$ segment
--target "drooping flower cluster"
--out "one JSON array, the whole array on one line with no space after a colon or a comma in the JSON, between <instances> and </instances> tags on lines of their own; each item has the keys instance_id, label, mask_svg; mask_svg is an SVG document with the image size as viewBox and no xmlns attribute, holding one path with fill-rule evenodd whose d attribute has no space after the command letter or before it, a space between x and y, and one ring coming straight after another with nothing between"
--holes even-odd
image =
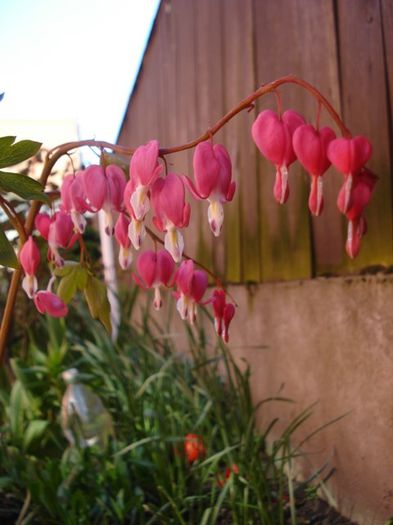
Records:
<instances>
[{"instance_id":1,"label":"drooping flower cluster","mask_svg":"<svg viewBox=\"0 0 393 525\"><path fill-rule=\"evenodd\" d=\"M181 230L189 225L191 206L186 200L186 186L198 200L205 199L209 201L208 218L213 234L218 237L223 223L223 203L232 199L236 186L232 179L230 156L224 146L203 142L196 149L194 163L196 185L189 178L171 172L163 176L163 170L159 160L159 145L155 139L136 149L130 161L128 182L122 169L115 165L93 165L83 170L65 176L61 190L60 209L51 216L45 213L39 213L34 224L41 235L48 243L48 260L59 269L65 264L63 251L71 247L78 238L80 242L86 226L86 215L103 210L105 214L105 231L108 236L113 235L119 246L119 264L124 271L131 266L133 259L133 250L139 251L147 234L145 223L151 210L152 222L158 233L164 232L164 249L143 251L136 259L136 271L132 273L134 280L142 289L154 289L154 308L158 310L162 307L161 289L174 288L173 294L177 299L177 308L181 317L193 324L196 320L198 304L212 304L216 320L217 333L227 342L229 324L236 308L225 300L225 291L219 287L210 297L204 299L208 284L208 277L205 271L194 267L193 261L183 257L184 241ZM58 316L67 310L67 306L49 288L47 292L52 299L51 307L46 307L49 296L37 291L36 267L31 268L26 261L24 287L40 312ZM21 250L21 256L32 248L31 241ZM64 307L60 307L59 300Z\"/></svg>"},{"instance_id":2,"label":"drooping flower cluster","mask_svg":"<svg viewBox=\"0 0 393 525\"><path fill-rule=\"evenodd\" d=\"M51 291L52 283L52 279L49 283L47 290L38 290L38 284L36 275L40 262L40 252L32 236L30 236L19 252L19 260L25 274L22 285L29 298L33 299L35 305L38 311L43 314L46 313L54 317L63 317L68 314L68 309L64 302L56 295Z\"/></svg>"},{"instance_id":3,"label":"drooping flower cluster","mask_svg":"<svg viewBox=\"0 0 393 525\"><path fill-rule=\"evenodd\" d=\"M200 201L208 201L207 216L212 233L216 238L220 235L224 220L224 205L232 200L236 189L230 156L223 144L213 144L212 140L201 141L195 148L193 163L194 178L164 170L158 141L152 140L136 149L130 160L128 181L123 170L118 165L93 165L65 177L62 185L60 208L51 216L42 212L37 215L35 224L42 237L48 242L48 257L56 277L65 263L62 251L71 247L77 239L83 247L82 237L86 226L86 215L103 211L105 215L105 233L114 237L119 247L119 264L124 271L133 263L133 250L140 250L147 235L164 245L164 249L146 250L137 256L133 278L142 289L154 289L154 309L162 308L161 289L172 288L177 301L177 309L181 318L192 324L196 321L198 304L212 305L216 333L227 343L229 326L235 313L235 305L227 301L228 295L220 285L207 298L208 274L196 262L184 255L184 240L182 230L188 226L192 209L186 198L186 188L192 197ZM290 183L289 168L297 159L310 175L311 184L308 205L312 215L319 216L323 210L323 177L331 164L343 174L344 180L337 202L339 209L348 219L348 232L346 249L351 258L359 252L361 239L367 229L364 211L371 198L377 178L365 165L371 156L371 145L364 136L338 138L330 127L314 127L293 109L278 114L271 110L264 110L258 115L252 127L252 136L261 153L276 166L276 174L273 194L278 203L284 204L288 200ZM23 287L40 312L58 316L65 315L68 306L51 291L55 277L51 278L48 290L39 292L36 276L39 260L39 252L31 236L21 250L19 257L25 273ZM86 275L79 274L78 283L72 286L82 290L88 279ZM156 233L146 226L150 214ZM158 238L162 232L165 239Z\"/></svg>"},{"instance_id":4,"label":"drooping flower cluster","mask_svg":"<svg viewBox=\"0 0 393 525\"><path fill-rule=\"evenodd\" d=\"M289 185L288 168L297 159L309 174L311 178L311 186L308 203L311 213L316 216L322 213L324 204L323 197L323 176L331 164L344 176L344 182L337 200L338 208L348 219L348 233L346 247L348 255L352 258L359 254L361 238L367 231L364 210L371 198L377 178L365 165L371 157L372 149L370 142L364 136L356 136L352 138L337 138L335 133L329 126L318 129L305 122L304 118L293 110L285 111L281 116L270 109L260 112L252 127L252 136L261 153L276 166L276 178L274 186L274 197L281 204L285 203L289 196Z\"/></svg>"}]
</instances>

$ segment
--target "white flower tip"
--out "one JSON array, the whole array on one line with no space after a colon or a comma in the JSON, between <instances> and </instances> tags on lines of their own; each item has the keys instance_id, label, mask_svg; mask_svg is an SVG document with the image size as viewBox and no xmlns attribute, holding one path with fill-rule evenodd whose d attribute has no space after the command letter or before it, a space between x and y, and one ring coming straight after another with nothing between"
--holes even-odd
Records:
<instances>
[{"instance_id":1,"label":"white flower tip","mask_svg":"<svg viewBox=\"0 0 393 525\"><path fill-rule=\"evenodd\" d=\"M143 222L138 220L132 219L129 225L128 230L128 235L135 250L139 250L144 239L146 235L146 230Z\"/></svg>"},{"instance_id":2,"label":"white flower tip","mask_svg":"<svg viewBox=\"0 0 393 525\"><path fill-rule=\"evenodd\" d=\"M125 270L129 268L132 262L133 256L132 257L132 252L129 248L125 248L122 246L120 247L119 258L119 264L122 269Z\"/></svg>"},{"instance_id":3,"label":"white flower tip","mask_svg":"<svg viewBox=\"0 0 393 525\"><path fill-rule=\"evenodd\" d=\"M149 199L147 195L147 188L144 186L138 186L131 196L130 203L133 209L135 216L138 221L142 221L150 209L150 203Z\"/></svg>"},{"instance_id":4,"label":"white flower tip","mask_svg":"<svg viewBox=\"0 0 393 525\"><path fill-rule=\"evenodd\" d=\"M208 208L208 219L211 230L215 237L219 236L222 228L224 217L223 204L219 201L211 201L211 202Z\"/></svg>"},{"instance_id":5,"label":"white flower tip","mask_svg":"<svg viewBox=\"0 0 393 525\"><path fill-rule=\"evenodd\" d=\"M165 235L164 244L165 248L171 255L175 263L179 263L181 261L184 248L184 240L182 235L179 231L174 228L169 229Z\"/></svg>"},{"instance_id":6,"label":"white flower tip","mask_svg":"<svg viewBox=\"0 0 393 525\"><path fill-rule=\"evenodd\" d=\"M25 276L22 282L22 287L25 292L30 299L33 299L36 292L38 288L38 283L36 277L32 275L25 275Z\"/></svg>"}]
</instances>

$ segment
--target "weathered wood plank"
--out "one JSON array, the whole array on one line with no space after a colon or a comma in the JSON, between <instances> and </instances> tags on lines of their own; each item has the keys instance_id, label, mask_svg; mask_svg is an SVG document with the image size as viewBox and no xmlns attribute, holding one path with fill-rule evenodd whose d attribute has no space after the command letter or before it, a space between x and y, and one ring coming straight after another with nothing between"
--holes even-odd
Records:
<instances>
[{"instance_id":1,"label":"weathered wood plank","mask_svg":"<svg viewBox=\"0 0 393 525\"><path fill-rule=\"evenodd\" d=\"M366 212L368 224L368 232L362 243L362 249L359 256L353 262L348 258L342 267L344 273L377 264L391 265L393 260L392 232L392 190L387 97L382 30L382 23L379 2L372 0L347 0L338 4L340 59L342 82L342 107L346 122L354 134L363 134L369 137L374 145L374 152L370 164L371 169L380 177L373 199Z\"/></svg>"},{"instance_id":2,"label":"weathered wood plank","mask_svg":"<svg viewBox=\"0 0 393 525\"><path fill-rule=\"evenodd\" d=\"M195 63L195 30L194 15L195 3L191 0L173 0L173 12L175 32L176 77L176 125L177 135L176 140L177 144L185 143L194 138L200 132L196 116L198 86L196 79L195 71L189 71ZM187 191L187 199L191 206L191 215L190 226L184 231L185 245L185 250L187 254L195 258L196 257L200 218L202 212L199 210L201 204L193 199ZM185 174L193 179L193 169L192 164L193 150L171 156L170 160L176 172Z\"/></svg>"},{"instance_id":3,"label":"weathered wood plank","mask_svg":"<svg viewBox=\"0 0 393 525\"><path fill-rule=\"evenodd\" d=\"M308 182L307 177L297 165L291 166L289 178L290 190L289 200L285 206L278 205L273 197L273 189L275 168L259 155L258 160L258 169L260 180L260 228L261 274L264 281L273 280L306 278L312 275L310 235L310 221L307 206ZM257 81L259 85L290 73L303 77L307 75L307 66L303 54L303 46L310 41L302 26L302 19L305 6L301 1L271 0L261 2L254 0L254 11ZM295 87L285 87L280 90L285 108L293 108L304 114L306 109L315 109L315 104L310 97ZM268 107L275 107L273 95L258 104L258 110Z\"/></svg>"},{"instance_id":4,"label":"weathered wood plank","mask_svg":"<svg viewBox=\"0 0 393 525\"><path fill-rule=\"evenodd\" d=\"M316 86L329 100L338 113L340 113L340 96L339 71L333 1L316 2L308 0L298 2L297 10L302 14L297 24L301 27L306 42L313 43L309 46L303 42L301 49L302 61L301 72L305 79ZM314 270L316 275L331 273L337 273L339 268L346 256L343 248L344 242L343 227L345 220L339 212L336 203L337 195L342 182L342 176L332 168L324 175L324 210L320 217L311 217L311 227ZM306 111L311 123L315 124L315 104L309 96ZM333 128L339 135L339 131L335 126L326 111L321 112L321 126L327 125ZM323 20L323 24L317 24L315 20Z\"/></svg>"},{"instance_id":5,"label":"weathered wood plank","mask_svg":"<svg viewBox=\"0 0 393 525\"><path fill-rule=\"evenodd\" d=\"M195 40L196 46L195 77L198 87L196 115L200 132L204 131L218 119L223 113L223 78L221 24L221 1L199 0L195 10ZM213 236L207 221L206 202L200 216L200 230L197 253L197 259L206 266L217 271L223 269L218 267L218 263L223 253L219 243L213 241ZM222 142L222 133L215 135L214 142Z\"/></svg>"},{"instance_id":6,"label":"weathered wood plank","mask_svg":"<svg viewBox=\"0 0 393 525\"><path fill-rule=\"evenodd\" d=\"M252 119L247 112L243 112L225 127L224 132L225 143L231 155L233 167L233 174L238 186L233 202L225 206L225 219L224 230L226 242L226 280L233 282L250 281L259 282L260 276L258 213L258 176L256 168L256 151L251 139L250 130ZM225 111L229 110L242 99L249 95L255 88L255 76L253 64L253 21L252 0L226 0L223 16L223 35L224 91Z\"/></svg>"}]
</instances>

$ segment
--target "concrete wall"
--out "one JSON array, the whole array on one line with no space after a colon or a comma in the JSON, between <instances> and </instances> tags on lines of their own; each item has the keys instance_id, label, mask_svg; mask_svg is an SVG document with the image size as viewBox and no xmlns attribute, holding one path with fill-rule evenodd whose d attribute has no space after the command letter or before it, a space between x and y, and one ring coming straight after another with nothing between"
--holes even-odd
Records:
<instances>
[{"instance_id":1,"label":"concrete wall","mask_svg":"<svg viewBox=\"0 0 393 525\"><path fill-rule=\"evenodd\" d=\"M239 304L231 334L231 348L237 357L244 357L251 364L253 393L256 401L279 393L294 400L296 404L274 402L267 404L259 414L259 423L263 426L274 417L281 416L283 425L313 402L318 402L313 411L313 416L298 430L297 439L301 440L318 427L344 414L344 418L324 429L303 446L309 454L303 467L305 476L328 461L337 470L327 485L341 512L365 524L383 524L393 511L393 275L367 276L321 279L265 284L255 288L235 287L230 290Z\"/></svg>"},{"instance_id":2,"label":"concrete wall","mask_svg":"<svg viewBox=\"0 0 393 525\"><path fill-rule=\"evenodd\" d=\"M327 497L331 497L342 513L363 525L382 525L393 512L393 274L379 274L352 277L322 278L312 280L262 284L249 287L233 286L228 289L239 305L230 330L230 348L237 359L245 358L251 366L251 382L255 402L277 395L292 399L295 403L273 402L264 404L258 413L258 423L261 429L265 428L273 418L280 417L279 431L305 408L316 402L312 415L298 430L295 436L297 444L318 428L344 415L342 419L327 426L301 447L307 454L299 466L300 476L307 477L327 462L326 473L333 467L336 471L327 483ZM171 330L178 348L184 350L182 321L175 315ZM213 330L209 327L209 339L214 342ZM166 315L159 313L157 318L162 322Z\"/></svg>"}]
</instances>

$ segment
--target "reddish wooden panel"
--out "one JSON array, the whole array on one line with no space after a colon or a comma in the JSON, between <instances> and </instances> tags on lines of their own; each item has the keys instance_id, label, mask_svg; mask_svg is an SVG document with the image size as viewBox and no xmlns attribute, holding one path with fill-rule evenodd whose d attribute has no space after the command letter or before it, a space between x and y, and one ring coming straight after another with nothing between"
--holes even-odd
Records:
<instances>
[{"instance_id":1,"label":"reddish wooden panel","mask_svg":"<svg viewBox=\"0 0 393 525\"><path fill-rule=\"evenodd\" d=\"M302 18L298 20L298 24L302 29L302 41L300 49L302 60L300 75L314 85L326 96L337 112L341 113L340 102L339 72L334 14L334 6L332 1L316 2L304 0L296 6ZM314 271L318 275L329 273L337 273L340 266L345 258L343 229L344 219L337 209L336 201L338 192L342 182L342 176L332 168L324 175L324 210L320 217L311 217L311 228L313 249ZM315 124L315 104L312 99L308 97L306 112L312 123ZM335 126L325 109L321 114L321 126L327 125L333 128L339 135L339 131ZM323 20L323 24L317 24L315 20ZM305 42L313 43L308 46Z\"/></svg>"},{"instance_id":2,"label":"reddish wooden panel","mask_svg":"<svg viewBox=\"0 0 393 525\"><path fill-rule=\"evenodd\" d=\"M307 278L311 276L310 220L307 208L307 178L302 172L298 165L293 165L290 170L290 198L286 205L282 206L276 203L272 195L275 170L273 166L259 155L260 198L261 270L263 280ZM258 85L291 73L300 76L307 76L308 65L303 54L303 45L312 41L302 23L304 12L312 2L303 1L289 2L285 0L269 0L262 2L255 0L254 5L255 35L257 78ZM310 111L315 110L315 104L309 96L295 87L284 87L280 90L285 108L293 108L304 114L306 109ZM275 107L274 96L269 96L258 104L258 110L268 107ZM323 32L323 24L318 24L318 29ZM316 2L316 6L322 6L323 2Z\"/></svg>"},{"instance_id":3,"label":"reddish wooden panel","mask_svg":"<svg viewBox=\"0 0 393 525\"><path fill-rule=\"evenodd\" d=\"M251 139L250 131L252 119L248 112L243 112L232 120L224 129L224 136L225 144L231 155L233 166L233 175L238 185L236 194L233 202L225 206L225 216L224 231L226 239L226 280L233 282L260 281L260 275L258 213L258 175L256 169L256 151ZM225 111L229 111L242 99L249 95L255 89L255 77L253 65L253 21L252 0L245 0L241 3L237 0L226 0L223 18L223 39L224 91Z\"/></svg>"},{"instance_id":4,"label":"reddish wooden panel","mask_svg":"<svg viewBox=\"0 0 393 525\"><path fill-rule=\"evenodd\" d=\"M371 265L380 264L390 265L393 261L392 252L392 198L388 111L383 41L382 36L382 23L379 2L372 0L347 0L338 4L339 35L342 84L342 100L343 112L348 125L354 134L363 134L369 137L374 145L374 151L370 166L380 178L372 201L366 213L368 224L368 234L363 240L361 254L353 261L348 260L343 266L344 271L354 271Z\"/></svg>"},{"instance_id":5,"label":"reddish wooden panel","mask_svg":"<svg viewBox=\"0 0 393 525\"><path fill-rule=\"evenodd\" d=\"M199 131L203 132L223 115L223 75L221 22L222 14L221 1L199 0L195 7L195 42L196 46L194 77L198 87L196 113ZM197 258L209 268L215 268L215 271L222 271L224 267L219 267L219 261L223 259L223 241L217 243L213 238L207 220L206 202L201 211L200 220L200 231L198 243ZM214 142L222 142L222 133L215 135Z\"/></svg>"},{"instance_id":6,"label":"reddish wooden panel","mask_svg":"<svg viewBox=\"0 0 393 525\"><path fill-rule=\"evenodd\" d=\"M384 56L385 73L387 80L388 100L390 109L390 113L389 117L390 121L390 136L391 152L393 147L393 58L393 2L390 0L381 0L381 13L383 24L383 34ZM391 159L391 176L393 175L392 158Z\"/></svg>"}]
</instances>

